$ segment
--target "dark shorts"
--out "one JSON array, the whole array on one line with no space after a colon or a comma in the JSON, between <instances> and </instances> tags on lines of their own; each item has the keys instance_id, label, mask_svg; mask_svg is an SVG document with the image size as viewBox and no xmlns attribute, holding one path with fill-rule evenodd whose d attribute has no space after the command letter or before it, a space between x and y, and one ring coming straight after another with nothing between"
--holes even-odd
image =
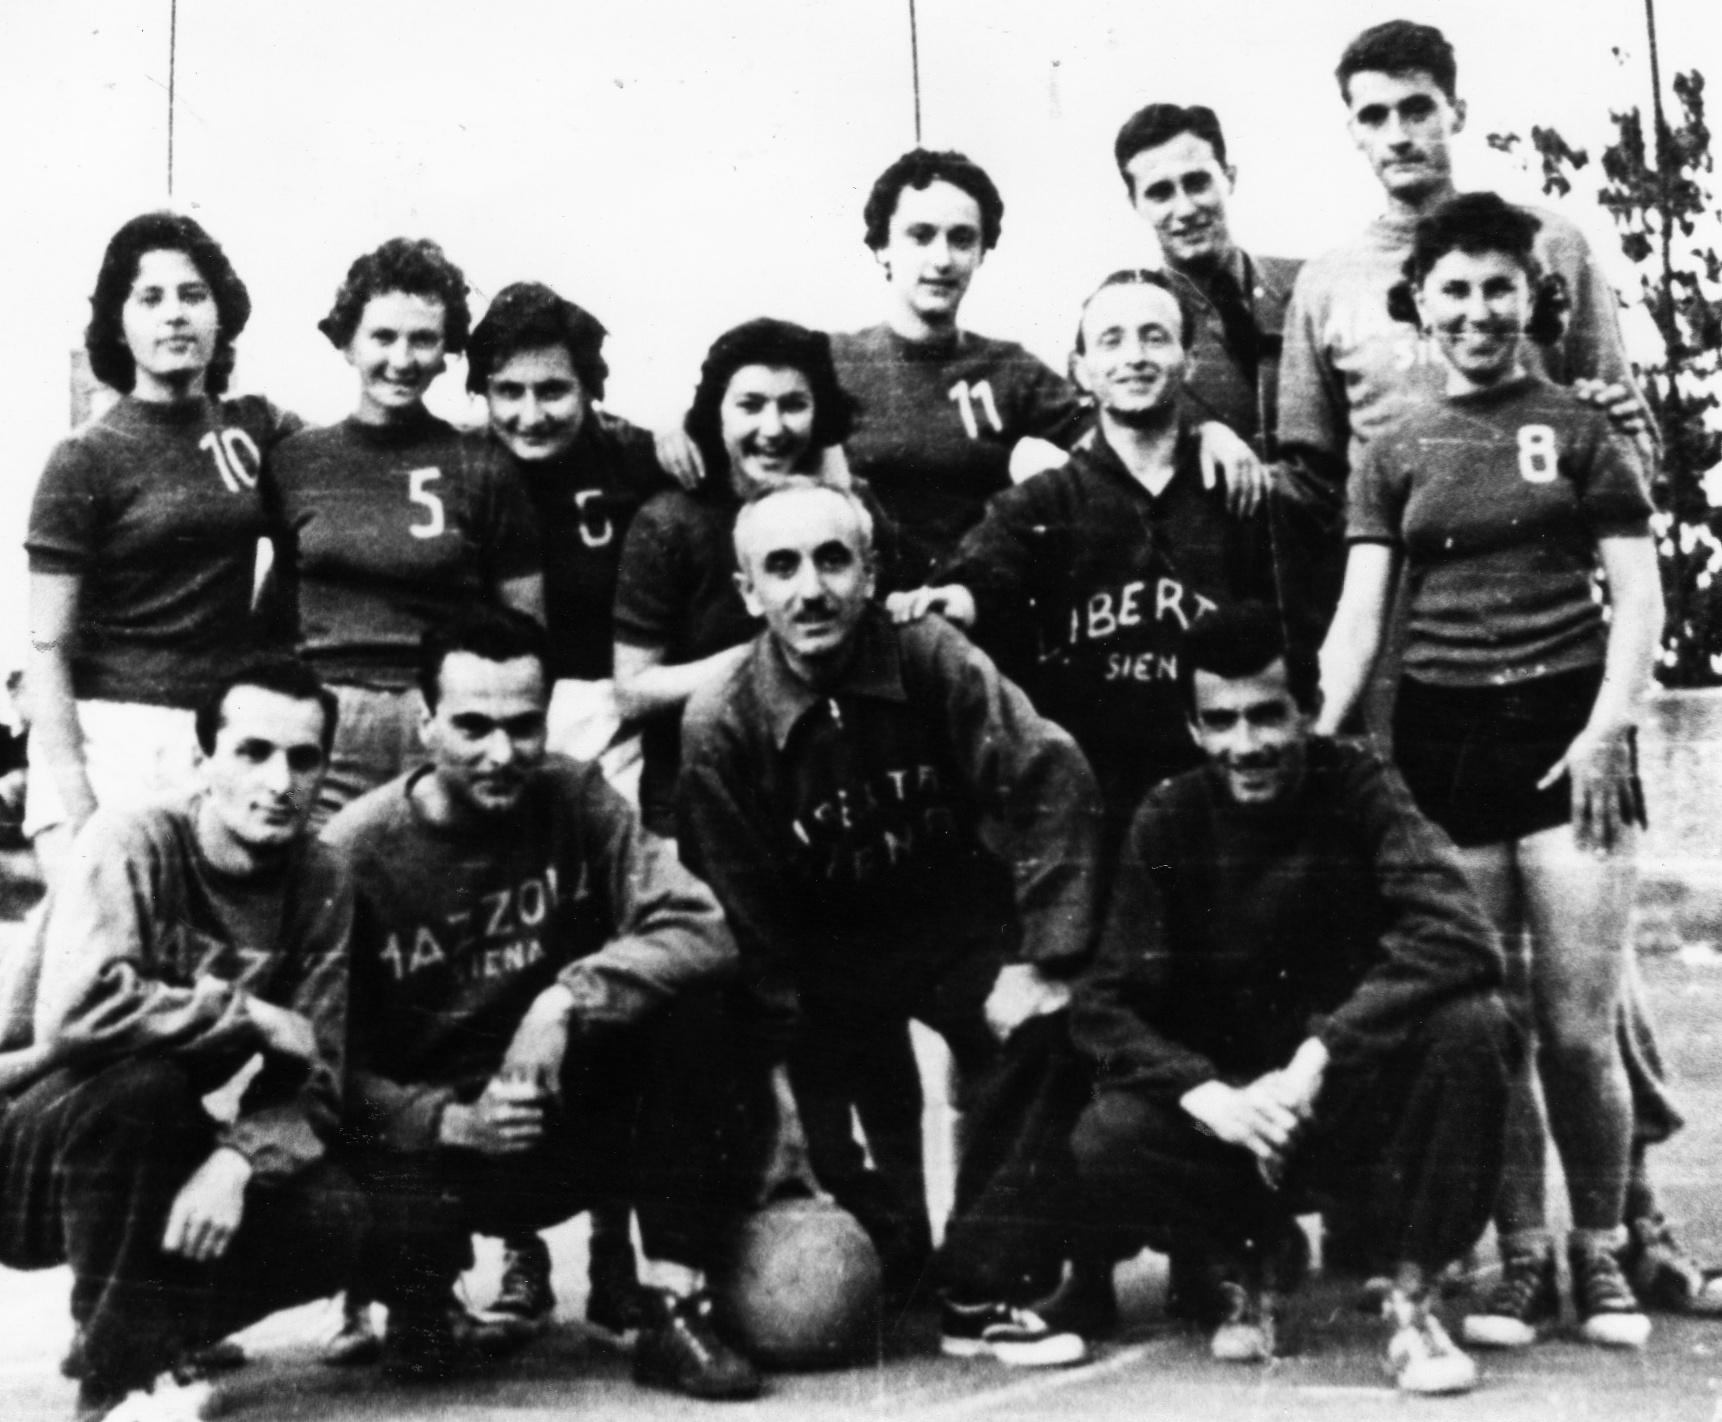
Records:
<instances>
[{"instance_id":1,"label":"dark shorts","mask_svg":"<svg viewBox=\"0 0 1722 1422\"><path fill-rule=\"evenodd\" d=\"M1503 686L1443 687L1405 677L1400 682L1394 716L1395 759L1418 806L1462 847L1516 840L1570 822L1570 779L1565 776L1541 791L1536 784L1558 760L1587 722L1603 676L1598 665ZM1642 788L1636 772L1636 741L1628 739L1634 761L1633 788L1637 823L1644 823Z\"/></svg>"}]
</instances>

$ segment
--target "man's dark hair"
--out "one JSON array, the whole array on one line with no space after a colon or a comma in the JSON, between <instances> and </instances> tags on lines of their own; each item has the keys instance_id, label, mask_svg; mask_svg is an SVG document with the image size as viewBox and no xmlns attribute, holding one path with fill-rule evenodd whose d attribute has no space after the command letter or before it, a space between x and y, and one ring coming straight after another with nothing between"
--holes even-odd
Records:
<instances>
[{"instance_id":1,"label":"man's dark hair","mask_svg":"<svg viewBox=\"0 0 1722 1422\"><path fill-rule=\"evenodd\" d=\"M107 244L90 301L92 315L83 337L94 377L125 394L131 392L136 382L136 363L124 335L122 310L137 277L142 257L148 252L165 250L183 252L210 288L217 312L217 338L213 357L205 375L205 392L219 396L227 387L235 362L233 343L246 326L252 309L248 292L220 245L193 218L169 211L155 211L131 219L117 231Z\"/></svg>"},{"instance_id":2,"label":"man's dark hair","mask_svg":"<svg viewBox=\"0 0 1722 1422\"><path fill-rule=\"evenodd\" d=\"M369 300L396 292L440 302L444 309L444 348L448 354L460 354L466 346L470 325L467 284L463 273L432 239L392 238L352 262L327 314L317 326L337 349L346 349L357 330Z\"/></svg>"},{"instance_id":3,"label":"man's dark hair","mask_svg":"<svg viewBox=\"0 0 1722 1422\"><path fill-rule=\"evenodd\" d=\"M1134 199L1133 181L1126 165L1141 151L1159 146L1182 134L1188 133L1209 143L1218 162L1223 166L1227 163L1226 145L1219 119L1213 110L1203 105L1186 106L1169 103L1154 103L1144 107L1132 115L1119 130L1114 145L1115 160L1121 177Z\"/></svg>"},{"instance_id":4,"label":"man's dark hair","mask_svg":"<svg viewBox=\"0 0 1722 1422\"><path fill-rule=\"evenodd\" d=\"M467 351L467 388L472 394L485 395L489 378L510 359L523 352L558 347L565 349L586 396L594 400L602 399L609 369L601 353L607 330L595 316L538 282L517 282L499 292L471 334Z\"/></svg>"},{"instance_id":5,"label":"man's dark hair","mask_svg":"<svg viewBox=\"0 0 1722 1422\"><path fill-rule=\"evenodd\" d=\"M945 181L967 193L980 207L982 251L989 251L997 245L1002 228L1004 205L997 188L986 171L960 151L938 151L916 148L901 156L884 170L872 187L864 209L865 243L876 252L888 245L890 223L904 188L926 189L935 181Z\"/></svg>"},{"instance_id":6,"label":"man's dark hair","mask_svg":"<svg viewBox=\"0 0 1722 1422\"><path fill-rule=\"evenodd\" d=\"M1289 644L1278 611L1264 602L1246 600L1217 609L1201 617L1186 631L1178 656L1178 683L1187 713L1195 718L1195 674L1201 670L1231 681L1256 675L1268 669L1277 660L1284 658L1290 691L1296 704L1307 713L1318 709L1319 671L1315 655L1308 648Z\"/></svg>"},{"instance_id":7,"label":"man's dark hair","mask_svg":"<svg viewBox=\"0 0 1722 1422\"><path fill-rule=\"evenodd\" d=\"M447 658L456 653L466 653L488 661L500 663L525 658L535 659L548 676L548 647L544 628L530 616L512 608L479 606L428 627L421 636L417 674L420 690L428 710L434 713L440 698L440 673Z\"/></svg>"},{"instance_id":8,"label":"man's dark hair","mask_svg":"<svg viewBox=\"0 0 1722 1422\"><path fill-rule=\"evenodd\" d=\"M225 702L232 691L240 687L256 687L296 701L315 701L322 709L324 720L319 742L326 758L332 745L338 720L338 699L308 664L291 654L256 654L241 660L216 680L194 708L194 725L197 742L206 755L214 752L219 731L225 723Z\"/></svg>"},{"instance_id":9,"label":"man's dark hair","mask_svg":"<svg viewBox=\"0 0 1722 1422\"><path fill-rule=\"evenodd\" d=\"M1128 285L1144 285L1158 287L1172 296L1177 303L1180 314L1180 343L1187 352L1195 338L1197 311L1188 282L1182 278L1153 269L1135 268L1115 271L1107 276L1085 300L1079 318L1075 341L1075 352L1085 354L1084 324L1087 311L1100 292L1113 287Z\"/></svg>"},{"instance_id":10,"label":"man's dark hair","mask_svg":"<svg viewBox=\"0 0 1722 1422\"><path fill-rule=\"evenodd\" d=\"M1564 282L1555 273L1545 277L1534 250L1535 237L1543 224L1536 216L1509 203L1491 191L1464 193L1447 200L1417 222L1410 254L1402 265L1403 279L1389 290L1388 311L1394 318L1415 325L1419 320L1414 294L1442 258L1455 250L1472 255L1497 252L1514 259L1525 271L1532 291L1532 308L1525 327L1525 336L1544 346L1560 338L1570 304Z\"/></svg>"},{"instance_id":11,"label":"man's dark hair","mask_svg":"<svg viewBox=\"0 0 1722 1422\"><path fill-rule=\"evenodd\" d=\"M774 318L758 318L728 330L714 342L707 355L683 427L703 456L708 487L727 488L731 470L722 439L722 402L734 373L750 365L798 370L807 380L815 406L811 442L815 449L841 444L850 436L856 404L839 382L827 334Z\"/></svg>"},{"instance_id":12,"label":"man's dark hair","mask_svg":"<svg viewBox=\"0 0 1722 1422\"><path fill-rule=\"evenodd\" d=\"M1450 101L1456 98L1457 63L1453 47L1438 28L1406 20L1393 20L1370 27L1357 36L1346 48L1335 71L1342 97L1350 104L1349 79L1358 72L1372 72L1401 75L1417 71L1429 74Z\"/></svg>"}]
</instances>

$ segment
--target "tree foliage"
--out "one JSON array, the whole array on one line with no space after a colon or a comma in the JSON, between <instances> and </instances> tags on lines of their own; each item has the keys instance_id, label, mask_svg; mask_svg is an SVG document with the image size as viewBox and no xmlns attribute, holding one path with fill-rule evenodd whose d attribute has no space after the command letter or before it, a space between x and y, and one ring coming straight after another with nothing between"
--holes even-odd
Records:
<instances>
[{"instance_id":1,"label":"tree foliage","mask_svg":"<svg viewBox=\"0 0 1722 1422\"><path fill-rule=\"evenodd\" d=\"M1656 332L1660 349L1652 359L1634 365L1658 425L1664 453L1657 484L1657 535L1669 615L1659 676L1666 686L1722 685L1722 511L1712 505L1722 502L1722 428L1717 428L1722 380L1722 260L1715 249L1722 216L1712 185L1714 168L1705 116L1703 75L1694 69L1672 80L1679 118L1658 115L1659 141L1647 142L1641 111L1611 112L1614 138L1602 152L1596 197L1612 219L1622 252L1637 270L1638 291L1623 294L1623 304L1642 306ZM1533 127L1530 145L1541 164L1544 193L1565 199L1575 192L1574 175L1588 166L1589 156L1551 128ZM1489 135L1492 147L1515 152L1518 134Z\"/></svg>"}]
</instances>

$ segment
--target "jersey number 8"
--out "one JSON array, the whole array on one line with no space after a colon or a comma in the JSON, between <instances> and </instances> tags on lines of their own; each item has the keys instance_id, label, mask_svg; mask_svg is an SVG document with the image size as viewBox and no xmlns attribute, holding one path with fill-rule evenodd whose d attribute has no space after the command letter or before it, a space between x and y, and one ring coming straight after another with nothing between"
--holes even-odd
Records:
<instances>
[{"instance_id":1,"label":"jersey number 8","mask_svg":"<svg viewBox=\"0 0 1722 1422\"><path fill-rule=\"evenodd\" d=\"M1533 424L1520 427L1517 433L1519 471L1527 482L1539 484L1551 483L1558 474L1558 451L1554 430L1549 425Z\"/></svg>"}]
</instances>

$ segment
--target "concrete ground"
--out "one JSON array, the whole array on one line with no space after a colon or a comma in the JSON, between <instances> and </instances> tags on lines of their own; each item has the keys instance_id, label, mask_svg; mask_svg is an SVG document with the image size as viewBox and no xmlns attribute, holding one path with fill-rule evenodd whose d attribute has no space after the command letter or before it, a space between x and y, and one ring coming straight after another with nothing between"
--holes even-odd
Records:
<instances>
[{"instance_id":1,"label":"concrete ground","mask_svg":"<svg viewBox=\"0 0 1722 1422\"><path fill-rule=\"evenodd\" d=\"M1381 1325L1351 1310L1347 1290L1318 1278L1294 1301L1290 1321L1292 1353L1269 1367L1220 1367L1207 1358L1204 1340L1168 1323L1161 1312L1163 1262L1147 1255L1120 1270L1126 1327L1084 1367L1053 1372L1017 1373L990 1363L940 1359L932 1315L913 1317L881 1345L873 1363L839 1373L772 1377L767 1396L755 1403L721 1405L721 1416L768 1419L1112 1418L1247 1419L1404 1419L1409 1412L1446 1418L1571 1422L1591 1418L1694 1422L1722 1419L1722 1322L1658 1317L1652 1342L1643 1353L1610 1354L1561 1336L1523 1354L1483 1358L1484 1385L1469 1398L1416 1400L1397 1397L1380 1373ZM579 1325L584 1289L584 1228L577 1222L550 1235L562 1305L558 1328L496 1371L428 1392L389 1388L370 1370L335 1372L315 1362L316 1345L337 1326L332 1302L277 1316L244 1335L254 1361L225 1384L230 1409L251 1422L391 1422L394 1418L560 1420L573 1411L616 1417L696 1416L712 1406L635 1388L625 1359L599 1346ZM1659 1182L1685 1237L1703 1256L1722 1262L1722 1199L1715 1187L1722 1151L1722 956L1705 934L1716 931L1677 903L1653 906L1646 975L1691 1124L1654 1158ZM0 1419L69 1418L74 1386L57 1376L57 1361L67 1341L67 1274L60 1270L30 1275L0 1272ZM466 1285L475 1304L490 1298L498 1264L492 1247Z\"/></svg>"}]
</instances>

